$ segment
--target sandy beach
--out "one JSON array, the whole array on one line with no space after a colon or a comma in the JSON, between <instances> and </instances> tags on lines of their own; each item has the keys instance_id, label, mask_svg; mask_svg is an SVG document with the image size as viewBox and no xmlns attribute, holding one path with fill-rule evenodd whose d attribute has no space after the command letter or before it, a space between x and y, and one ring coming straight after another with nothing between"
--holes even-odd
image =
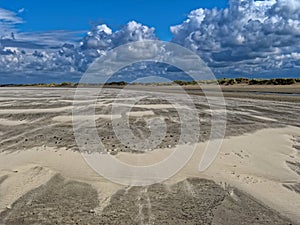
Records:
<instances>
[{"instance_id":1,"label":"sandy beach","mask_svg":"<svg viewBox=\"0 0 300 225\"><path fill-rule=\"evenodd\" d=\"M150 136L144 120L156 118L164 119L167 128L165 136L156 149L148 149L141 154L126 146L114 135L112 125L114 120L118 120L122 115L112 114L111 109L118 91L114 89L107 89L99 97L94 116L100 137L108 152L115 158L125 163L137 166L146 166L162 161L177 150L184 151L195 145L195 151L192 158L180 171L165 182L144 187L134 187L117 184L99 175L87 164L74 138L72 124L72 102L75 89L2 88L0 94L0 224L69 224L248 224L300 224L299 210L300 206L300 125L299 114L300 106L297 101L282 101L281 97L272 96L272 100L263 98L259 99L226 97L227 123L225 137L216 160L205 172L199 172L199 163L209 140L211 118L209 107L203 96L191 95L195 104L201 126L199 140L192 144L187 138L182 138L182 143L178 143L180 132L180 119L175 109L166 101L158 99L152 94L145 91L143 98L126 114L130 119L130 125L133 133L141 138ZM128 91L126 98L116 100L117 106L126 105L125 101L141 95L140 91ZM76 120L81 121L86 120L88 116ZM36 97L36 93L43 93Z\"/></svg>"}]
</instances>

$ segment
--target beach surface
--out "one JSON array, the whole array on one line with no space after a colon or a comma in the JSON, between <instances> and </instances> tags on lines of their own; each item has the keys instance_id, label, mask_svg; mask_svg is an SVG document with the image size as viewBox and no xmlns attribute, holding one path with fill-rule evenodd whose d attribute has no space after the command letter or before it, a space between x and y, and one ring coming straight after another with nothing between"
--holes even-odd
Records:
<instances>
[{"instance_id":1,"label":"beach surface","mask_svg":"<svg viewBox=\"0 0 300 225\"><path fill-rule=\"evenodd\" d=\"M118 97L119 89L105 89L98 98L95 108L95 114L75 117L75 121L84 121L91 116L96 122L98 133L107 151L112 157L130 165L141 166L153 165L172 155L176 151L187 151L193 146L195 150L192 157L184 167L169 179L163 182L139 187L117 184L101 176L90 167L82 155L82 151L76 143L72 122L72 111L74 100L75 89L70 88L0 88L0 224L193 224L300 224L299 210L300 206L300 106L296 96L289 96L287 101L280 95L258 93L254 97L225 95L226 107L226 132L217 157L207 170L199 172L199 164L210 139L211 125L211 110L204 96L200 94L191 94L200 123L200 134L197 141L191 141L186 137L180 138L181 119L170 100L178 100L182 94L167 88L162 91L169 94L166 99L159 99L153 90L127 90L122 97ZM150 133L146 121L158 118L166 122L166 133L156 148L138 152L129 145L124 145L114 133L113 122L125 116L112 111L112 107L126 107L126 100L141 98L126 116L129 118L131 128L134 134L140 138L149 137ZM94 90L86 89L86 99L77 99L75 104L86 104ZM92 150L90 155L100 153ZM239 95L237 90L233 95ZM182 110L187 110L183 104ZM259 98L260 94L266 97Z\"/></svg>"}]
</instances>

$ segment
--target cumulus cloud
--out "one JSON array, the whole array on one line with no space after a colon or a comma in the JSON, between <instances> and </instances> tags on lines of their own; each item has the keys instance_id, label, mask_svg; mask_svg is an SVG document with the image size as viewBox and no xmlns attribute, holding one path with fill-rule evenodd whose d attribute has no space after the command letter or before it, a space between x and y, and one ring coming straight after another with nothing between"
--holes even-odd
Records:
<instances>
[{"instance_id":1,"label":"cumulus cloud","mask_svg":"<svg viewBox=\"0 0 300 225\"><path fill-rule=\"evenodd\" d=\"M121 45L127 43L135 41L149 40L153 40L157 39L157 38L154 32L155 30L154 28L150 28L134 21L131 21L124 27L120 30L115 33L113 37L115 46Z\"/></svg>"},{"instance_id":2,"label":"cumulus cloud","mask_svg":"<svg viewBox=\"0 0 300 225\"><path fill-rule=\"evenodd\" d=\"M276 14L284 18L289 19L299 20L300 16L299 12L300 10L300 1L296 0L279 0L273 5L271 10L272 14Z\"/></svg>"},{"instance_id":3,"label":"cumulus cloud","mask_svg":"<svg viewBox=\"0 0 300 225\"><path fill-rule=\"evenodd\" d=\"M300 0L267 0L263 1L245 0L229 0L229 8L219 9L197 9L190 12L187 19L177 26L172 26L173 41L194 51L211 67L216 74L228 75L235 74L263 74L268 72L276 74L280 71L285 74L292 70L293 74L300 72ZM17 13L0 8L0 74L16 74L20 73L31 74L42 73L48 76L66 74L72 75L83 73L96 58L106 54L111 49L130 42L145 40L158 40L155 34L155 28L146 26L132 20L119 30L115 31L105 24L93 26L82 39L76 40L80 32L52 31L40 33L20 33L15 27L23 21ZM168 76L172 73L178 79L182 77L182 73L174 68L155 63L140 63L131 67L125 68L116 75L121 80L133 80L145 74ZM138 58L141 54L137 49L132 49L132 53ZM158 50L155 45L149 49L149 55Z\"/></svg>"},{"instance_id":4,"label":"cumulus cloud","mask_svg":"<svg viewBox=\"0 0 300 225\"><path fill-rule=\"evenodd\" d=\"M134 21L131 21L121 29L115 32L114 32L105 24L99 25L94 27L91 31L87 33L86 37L82 40L82 47L85 49L90 49L107 50L121 45L127 43L135 41L148 40L153 40L157 38L154 32L155 30L154 28L150 28Z\"/></svg>"},{"instance_id":5,"label":"cumulus cloud","mask_svg":"<svg viewBox=\"0 0 300 225\"><path fill-rule=\"evenodd\" d=\"M124 44L136 41L149 40L156 40L157 38L155 34L155 29L141 24L135 21L131 21L122 28L114 32L105 24L99 25L92 28L83 39L79 50L83 58L84 63L82 64L81 71L84 71L87 67L94 59L103 55L109 50ZM152 47L155 48L155 46Z\"/></svg>"},{"instance_id":6,"label":"cumulus cloud","mask_svg":"<svg viewBox=\"0 0 300 225\"><path fill-rule=\"evenodd\" d=\"M191 49L196 52L217 72L227 74L231 72L242 73L246 72L252 74L284 68L297 66L300 40L300 4L299 0L267 0L263 1L245 0L230 0L228 8L218 10L198 9L193 11L188 15L188 19L179 25L171 27L171 31L173 34L173 41ZM288 55L290 57L277 57Z\"/></svg>"},{"instance_id":7,"label":"cumulus cloud","mask_svg":"<svg viewBox=\"0 0 300 225\"><path fill-rule=\"evenodd\" d=\"M0 41L0 72L6 74L10 73L14 74L19 72L28 74L43 73L47 74L52 73L60 74L63 73L68 74L85 72L89 64L109 50L120 45L134 41L138 41L152 39L157 39L154 33L154 28L150 28L134 21L131 21L121 29L114 32L105 24L94 26L85 36L80 42L76 44L75 40L71 40L75 33L64 31L55 31L39 33L17 33L16 35L3 37ZM18 23L22 21L13 18L14 13L9 13L5 11L8 14L5 16L6 20L12 23Z\"/></svg>"}]
</instances>

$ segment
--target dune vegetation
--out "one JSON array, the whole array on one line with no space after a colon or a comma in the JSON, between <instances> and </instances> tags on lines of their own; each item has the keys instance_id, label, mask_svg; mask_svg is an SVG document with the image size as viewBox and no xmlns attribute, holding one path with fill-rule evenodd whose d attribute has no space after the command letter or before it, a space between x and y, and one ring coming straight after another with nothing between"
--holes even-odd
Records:
<instances>
[{"instance_id":1,"label":"dune vegetation","mask_svg":"<svg viewBox=\"0 0 300 225\"><path fill-rule=\"evenodd\" d=\"M214 80L187 81L183 80L175 80L171 83L163 83L159 82L147 83L129 83L124 81L114 82L108 82L103 85L112 87L117 86L136 85L151 85L160 86L177 85L182 86L202 84L214 84L218 83L220 85L227 85L225 86L232 85L291 85L295 84L300 83L300 78L284 78L264 79L260 79L238 78L223 78L216 81ZM90 87L102 85L104 84L94 84L96 83L90 84L83 83L65 82L60 83L46 83L24 84L0 84L0 87L57 87L77 87L78 85Z\"/></svg>"}]
</instances>

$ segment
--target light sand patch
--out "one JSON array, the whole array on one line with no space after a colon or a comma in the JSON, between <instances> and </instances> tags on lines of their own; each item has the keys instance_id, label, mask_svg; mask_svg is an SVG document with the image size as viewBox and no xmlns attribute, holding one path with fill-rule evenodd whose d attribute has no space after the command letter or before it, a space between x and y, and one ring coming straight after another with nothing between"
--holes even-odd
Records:
<instances>
[{"instance_id":1,"label":"light sand patch","mask_svg":"<svg viewBox=\"0 0 300 225\"><path fill-rule=\"evenodd\" d=\"M256 118L262 120L275 122L278 120L270 118L261 116L251 115L251 117Z\"/></svg>"},{"instance_id":2,"label":"light sand patch","mask_svg":"<svg viewBox=\"0 0 300 225\"><path fill-rule=\"evenodd\" d=\"M4 101L6 102L1 102L0 105L3 107L12 107L14 105L15 101L7 101L9 102Z\"/></svg>"},{"instance_id":3,"label":"light sand patch","mask_svg":"<svg viewBox=\"0 0 300 225\"><path fill-rule=\"evenodd\" d=\"M0 125L7 126L15 126L27 123L29 122L25 120L12 120L1 118L0 119Z\"/></svg>"},{"instance_id":4,"label":"light sand patch","mask_svg":"<svg viewBox=\"0 0 300 225\"><path fill-rule=\"evenodd\" d=\"M256 111L252 110L248 110L249 112L245 112L243 111L239 111L223 110L224 109L220 110L213 110L209 109L204 111L210 114L212 114L212 112L217 113L224 113L236 115L238 114L240 115L244 115L254 118L266 121L270 121L275 122L278 120L275 119L263 116L254 115L250 113L251 112L254 112L259 113Z\"/></svg>"},{"instance_id":5,"label":"light sand patch","mask_svg":"<svg viewBox=\"0 0 300 225\"><path fill-rule=\"evenodd\" d=\"M8 176L0 185L0 212L6 209L6 208L10 208L13 203L18 199L31 190L38 187L43 184L50 180L50 178L54 175L53 171L49 170L49 169L33 165L28 164L20 167L15 167L14 171L9 170L5 171L1 170L0 174L4 174Z\"/></svg>"},{"instance_id":6,"label":"light sand patch","mask_svg":"<svg viewBox=\"0 0 300 225\"><path fill-rule=\"evenodd\" d=\"M232 111L231 111L231 113L236 114L244 115L254 118L266 121L276 122L277 120L275 119L263 116L254 115L249 112Z\"/></svg>"},{"instance_id":7,"label":"light sand patch","mask_svg":"<svg viewBox=\"0 0 300 225\"><path fill-rule=\"evenodd\" d=\"M166 158L171 154L173 153L175 149L180 149L181 147L183 151L186 146L176 146L178 147L172 149L168 148L150 151L149 151L144 154L134 154L127 152L121 152L115 156L114 157L122 162L123 162L130 165L139 166L145 166L152 165L158 163Z\"/></svg>"},{"instance_id":8,"label":"light sand patch","mask_svg":"<svg viewBox=\"0 0 300 225\"><path fill-rule=\"evenodd\" d=\"M229 111L225 109L213 109L215 110L210 109L207 109L203 111L210 114L214 113L218 113L223 114L224 113L228 113Z\"/></svg>"},{"instance_id":9,"label":"light sand patch","mask_svg":"<svg viewBox=\"0 0 300 225\"><path fill-rule=\"evenodd\" d=\"M213 112L218 113L225 113L230 114L228 113L235 115L239 114L240 115L244 115L254 118L259 119L264 121L268 121L275 122L278 120L275 119L263 116L254 115L249 112L251 112L255 112L258 113L257 111L251 110L247 110L250 111L248 112L240 111L223 110L213 110ZM212 110L204 110L207 112L211 114L212 112Z\"/></svg>"},{"instance_id":10,"label":"light sand patch","mask_svg":"<svg viewBox=\"0 0 300 225\"><path fill-rule=\"evenodd\" d=\"M22 96L16 97L0 97L0 101L27 101L38 100L42 100L57 99L58 97L49 96L47 97L25 97L21 95Z\"/></svg>"},{"instance_id":11,"label":"light sand patch","mask_svg":"<svg viewBox=\"0 0 300 225\"><path fill-rule=\"evenodd\" d=\"M176 106L172 104L147 104L149 105L143 104L134 104L136 105L128 104L116 103L112 103L108 105L117 106L132 107L136 108L151 109L170 109L175 108L173 109L180 108L186 108L188 107L178 105L178 107L176 104Z\"/></svg>"},{"instance_id":12,"label":"light sand patch","mask_svg":"<svg viewBox=\"0 0 300 225\"><path fill-rule=\"evenodd\" d=\"M139 111L127 112L126 114L127 116L138 117L147 116L151 116L155 115L154 112L149 110L150 111Z\"/></svg>"},{"instance_id":13,"label":"light sand patch","mask_svg":"<svg viewBox=\"0 0 300 225\"><path fill-rule=\"evenodd\" d=\"M202 143L198 144L194 156L189 162L181 171L166 182L168 184L172 184L190 177L197 177L211 179L224 185L231 185L240 189L248 193L265 204L287 216L300 222L300 217L298 212L300 207L300 195L283 187L282 183L300 183L300 177L286 165L286 161L291 159L291 155L294 156L294 160L300 160L299 155L295 159L295 150L292 148L293 144L292 137L300 135L300 129L295 127L288 127L277 129L267 129L259 131L253 134L249 134L224 140L219 154L214 162L207 171L200 173L198 170L200 160L207 143ZM6 175L10 176L3 181L0 187L0 192L1 196L7 196L5 202L0 201L0 208L2 209L11 204L20 196L32 188L34 188L40 184L46 182L53 173L60 173L66 177L92 184L99 191L100 202L108 202L109 197L117 190L121 187L101 177L90 168L79 153L68 151L61 149L55 152L55 149L48 149L40 148L40 152L35 149L8 154L0 153L0 177ZM147 152L142 155L132 155L129 153L120 153L116 157L122 161L135 165L149 165L162 160L174 151L174 149L163 149ZM183 150L191 146L186 145L179 147ZM38 169L40 175L33 176ZM13 173L16 169L19 173ZM24 190L19 186L25 186Z\"/></svg>"},{"instance_id":14,"label":"light sand patch","mask_svg":"<svg viewBox=\"0 0 300 225\"><path fill-rule=\"evenodd\" d=\"M53 120L53 121L66 123L67 122L72 122L73 118L75 120L83 120L81 121L93 119L94 120L103 119L110 120L117 119L121 118L121 115L110 115L100 114L102 115L97 114L99 115L95 115L89 116L90 115L84 116L57 116L51 119Z\"/></svg>"},{"instance_id":15,"label":"light sand patch","mask_svg":"<svg viewBox=\"0 0 300 225\"><path fill-rule=\"evenodd\" d=\"M168 182L173 183L188 177L200 177L214 180L221 183L231 185L240 189L248 193L265 204L291 218L300 222L299 207L300 209L300 195L283 187L282 183L300 183L300 177L290 169L288 167L285 162L291 159L290 156L294 154L293 143L290 137L300 134L300 129L295 127L289 127L282 129L268 129L259 131L255 133L232 138L224 140L218 157L208 170L202 173L198 172L199 163L204 150L206 146L206 143L199 144L194 156L184 169L175 176L171 178ZM300 161L299 156L296 160Z\"/></svg>"},{"instance_id":16,"label":"light sand patch","mask_svg":"<svg viewBox=\"0 0 300 225\"><path fill-rule=\"evenodd\" d=\"M95 102L95 99L97 99L97 102L110 101L123 101L130 100L134 100L137 98L117 98L119 97L113 98L96 98L96 95L94 100L92 97L94 96L90 96L90 98L88 99L62 99L58 101L62 102L73 103L87 102L91 102L91 103Z\"/></svg>"},{"instance_id":17,"label":"light sand patch","mask_svg":"<svg viewBox=\"0 0 300 225\"><path fill-rule=\"evenodd\" d=\"M282 183L300 183L300 177L289 168L285 162L295 155L293 147L292 136L296 135L300 135L300 129L295 127L290 127L282 129L268 129L259 131L253 134L249 134L224 140L219 154L213 164L205 172L201 173L198 171L200 161L207 143L199 143L193 157L185 167L177 174L165 183L172 184L190 177L200 177L214 180L225 186L230 185L238 188L250 194L263 203L291 218L300 222L300 217L298 212L300 207L300 195L283 187ZM136 155L132 156L128 153L122 153L116 156L119 160L132 165L145 166L159 162L171 154L174 149L162 149L148 152L143 155ZM183 150L191 147L190 146L179 146ZM293 160L300 160L299 156Z\"/></svg>"},{"instance_id":18,"label":"light sand patch","mask_svg":"<svg viewBox=\"0 0 300 225\"><path fill-rule=\"evenodd\" d=\"M7 207L11 206L17 199L31 190L47 182L54 174L59 173L64 177L88 183L92 185L99 192L99 202L106 201L111 195L117 191L121 186L110 182L100 176L91 169L82 157L80 153L76 152L68 151L64 149L58 149L42 147L13 153L0 153L0 177L7 175L10 176L0 184L0 212L4 210Z\"/></svg>"},{"instance_id":19,"label":"light sand patch","mask_svg":"<svg viewBox=\"0 0 300 225\"><path fill-rule=\"evenodd\" d=\"M1 109L0 111L0 115L7 114L26 114L31 113L29 114L44 113L49 113L62 112L67 111L72 109L72 106L65 106L67 107L51 108L44 108L40 109L36 108L16 109Z\"/></svg>"}]
</instances>

